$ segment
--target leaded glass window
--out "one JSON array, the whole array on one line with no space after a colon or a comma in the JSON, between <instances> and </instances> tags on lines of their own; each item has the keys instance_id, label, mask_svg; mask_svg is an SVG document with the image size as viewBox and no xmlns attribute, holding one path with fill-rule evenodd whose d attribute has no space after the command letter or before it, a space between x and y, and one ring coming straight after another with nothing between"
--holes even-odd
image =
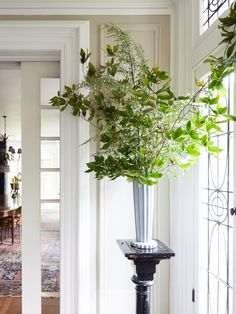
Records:
<instances>
[{"instance_id":1,"label":"leaded glass window","mask_svg":"<svg viewBox=\"0 0 236 314\"><path fill-rule=\"evenodd\" d=\"M203 2L203 11L202 9L203 15L203 31L204 31L211 26L224 11L232 4L234 0L202 0Z\"/></svg>"},{"instance_id":2,"label":"leaded glass window","mask_svg":"<svg viewBox=\"0 0 236 314\"><path fill-rule=\"evenodd\" d=\"M231 122L224 126L223 134L218 135L214 135L211 139L214 143L225 150L216 158L207 155L203 157L200 162L200 183L201 187L200 198L201 202L199 220L199 314L233 314L232 306L233 302L233 238L233 217L230 213L230 209L233 205L233 126ZM233 105L234 75L232 74L224 80L224 84L228 91L225 101L225 105L227 105L229 114L233 112Z\"/></svg>"}]
</instances>

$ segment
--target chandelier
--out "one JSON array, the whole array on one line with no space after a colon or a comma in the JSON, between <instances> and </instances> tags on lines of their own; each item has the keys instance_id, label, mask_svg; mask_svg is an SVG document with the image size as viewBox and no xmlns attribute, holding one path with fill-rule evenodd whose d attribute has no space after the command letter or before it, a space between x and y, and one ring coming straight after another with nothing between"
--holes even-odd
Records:
<instances>
[{"instance_id":1,"label":"chandelier","mask_svg":"<svg viewBox=\"0 0 236 314\"><path fill-rule=\"evenodd\" d=\"M16 150L13 146L9 146L8 152L9 156L9 158L11 161L15 161L15 160L19 161L20 160L22 151L21 148L18 148L16 153ZM15 155L17 154L18 156Z\"/></svg>"}]
</instances>

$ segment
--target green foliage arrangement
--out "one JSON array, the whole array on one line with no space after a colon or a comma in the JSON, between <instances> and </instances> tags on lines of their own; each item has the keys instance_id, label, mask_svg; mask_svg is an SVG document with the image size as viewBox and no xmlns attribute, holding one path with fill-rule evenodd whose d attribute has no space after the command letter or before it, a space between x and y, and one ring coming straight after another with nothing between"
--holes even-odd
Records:
<instances>
[{"instance_id":1,"label":"green foliage arrangement","mask_svg":"<svg viewBox=\"0 0 236 314\"><path fill-rule=\"evenodd\" d=\"M22 179L22 173L20 172L18 172L16 176L12 177L10 183L14 184L18 184L21 183Z\"/></svg>"},{"instance_id":2,"label":"green foliage arrangement","mask_svg":"<svg viewBox=\"0 0 236 314\"><path fill-rule=\"evenodd\" d=\"M220 59L210 55L207 61L211 68L209 77L203 82L197 82L198 89L194 96L176 96L171 87L170 78L167 72L160 70L158 66L149 67L141 46L135 43L129 35L117 26L109 24L105 26L108 35L112 37L115 42L113 46L108 44L106 48L106 63L98 67L88 61L90 54L82 49L80 54L85 73L84 78L81 82L71 87L65 86L64 94L56 96L51 99L51 105L60 107L63 112L68 106L72 108L72 114L88 121L97 128L97 138L101 144L92 161L87 163L88 172L94 172L97 179L107 177L113 180L120 176L125 177L130 181L136 181L150 185L156 184L163 175L178 174L193 164L203 149L216 157L221 150L210 138L214 133L221 132L221 125L231 120L236 120L235 116L228 114L227 109L222 100L225 96L225 89L223 85L223 79L233 71L236 57L235 47L236 43L236 5L232 5L228 17L220 19L223 39L220 44L226 45L224 54Z\"/></svg>"}]
</instances>

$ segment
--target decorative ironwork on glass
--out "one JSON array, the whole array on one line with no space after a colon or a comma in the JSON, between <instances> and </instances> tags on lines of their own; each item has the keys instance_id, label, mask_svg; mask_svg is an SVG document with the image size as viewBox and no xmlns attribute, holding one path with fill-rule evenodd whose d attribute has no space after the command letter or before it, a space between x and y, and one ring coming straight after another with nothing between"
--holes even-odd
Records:
<instances>
[{"instance_id":1,"label":"decorative ironwork on glass","mask_svg":"<svg viewBox=\"0 0 236 314\"><path fill-rule=\"evenodd\" d=\"M203 29L206 30L211 25L212 25L215 20L232 4L234 0L203 0Z\"/></svg>"},{"instance_id":2,"label":"decorative ironwork on glass","mask_svg":"<svg viewBox=\"0 0 236 314\"><path fill-rule=\"evenodd\" d=\"M200 267L199 274L199 293L200 297L199 308L199 314L233 314L232 306L233 294L232 296L233 264L233 218L230 213L230 209L233 205L233 129L231 123L225 126L223 134L213 136L211 139L215 144L224 149L217 160L209 155L203 159L200 164L201 168L201 200L199 234L199 263ZM225 103L228 108L228 113L232 112L233 102L233 92L234 76L231 75L225 79L225 85L228 90L228 94Z\"/></svg>"}]
</instances>

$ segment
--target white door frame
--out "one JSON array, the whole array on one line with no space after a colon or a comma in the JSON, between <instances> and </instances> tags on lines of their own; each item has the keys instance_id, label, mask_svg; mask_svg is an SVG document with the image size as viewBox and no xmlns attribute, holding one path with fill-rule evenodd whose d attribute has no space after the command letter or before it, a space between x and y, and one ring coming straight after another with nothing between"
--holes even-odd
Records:
<instances>
[{"instance_id":1,"label":"white door frame","mask_svg":"<svg viewBox=\"0 0 236 314\"><path fill-rule=\"evenodd\" d=\"M90 299L91 295L96 291L96 282L89 270L89 264L97 261L91 261L91 254L90 239L93 232L91 225L90 213L89 176L84 171L85 161L89 161L89 146L79 146L89 135L89 128L87 124L73 117L70 113L62 114L61 123L61 242L61 314L94 313ZM27 61L55 60L59 54L61 65L61 87L79 80L81 72L79 61L79 47L89 48L89 21L1 21L0 26L0 61ZM26 307L23 301L23 314L38 313L39 309L35 311ZM38 305L40 296L33 296ZM33 297L25 295L23 290L23 298ZM23 279L29 274L23 272ZM25 256L23 251L23 265ZM23 207L24 205L24 194L23 196Z\"/></svg>"}]
</instances>

